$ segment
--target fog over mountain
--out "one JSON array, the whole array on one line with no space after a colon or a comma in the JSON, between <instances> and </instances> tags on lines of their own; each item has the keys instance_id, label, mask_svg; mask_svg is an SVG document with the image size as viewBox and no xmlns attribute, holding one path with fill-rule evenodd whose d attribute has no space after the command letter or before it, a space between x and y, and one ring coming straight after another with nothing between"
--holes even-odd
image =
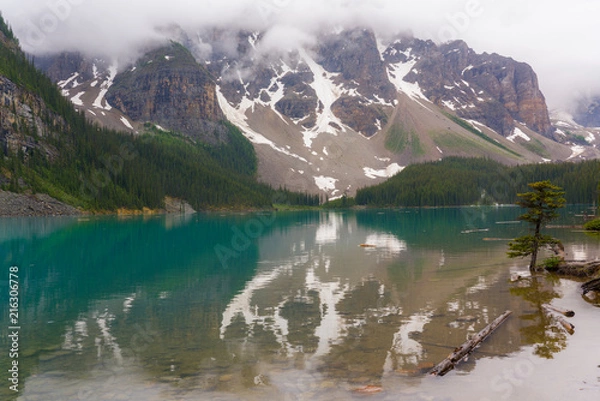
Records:
<instances>
[{"instance_id":1,"label":"fog over mountain","mask_svg":"<svg viewBox=\"0 0 600 401\"><path fill-rule=\"evenodd\" d=\"M541 87L547 98L550 108L567 108L574 99L600 92L600 84L596 78L600 65L600 50L596 43L595 23L600 11L600 1L585 0L567 3L554 0L506 1L484 0L334 0L330 1L308 0L205 0L192 2L184 0L130 0L126 2L114 0L2 0L0 11L12 26L25 50L35 55L66 50L78 50L89 54L132 59L153 44L173 35L173 26L178 26L190 33L200 32L208 28L232 28L266 32L262 45L265 53L277 49L287 49L314 43L316 34L325 30L365 26L375 29L382 37L403 32L410 32L417 37L441 43L454 39L463 39L478 52L496 52L531 64L539 76ZM199 50L211 52L210 44L198 43Z\"/></svg>"}]
</instances>

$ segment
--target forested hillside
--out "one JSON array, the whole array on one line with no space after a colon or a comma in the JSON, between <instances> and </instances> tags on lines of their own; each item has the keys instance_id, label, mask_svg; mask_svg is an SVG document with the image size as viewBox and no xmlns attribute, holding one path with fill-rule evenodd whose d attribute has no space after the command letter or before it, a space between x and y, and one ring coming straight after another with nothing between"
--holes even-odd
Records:
<instances>
[{"instance_id":1,"label":"forested hillside","mask_svg":"<svg viewBox=\"0 0 600 401\"><path fill-rule=\"evenodd\" d=\"M272 188L256 181L257 160L253 147L237 128L225 121L221 123L230 137L226 144L210 146L173 133L162 132L149 124L142 135L126 135L89 123L81 112L76 111L70 102L62 96L50 79L36 69L33 63L20 49L9 26L0 16L0 76L10 88L5 91L2 107L5 128L0 139L3 154L0 158L0 183L3 189L15 192L43 192L72 205L94 211L111 211L120 208L140 209L144 207L162 208L165 196L181 198L189 202L195 209L270 207L274 199L283 201ZM318 198L297 194L289 198L295 202L318 202ZM44 107L31 107L26 102L33 102Z\"/></svg>"},{"instance_id":2,"label":"forested hillside","mask_svg":"<svg viewBox=\"0 0 600 401\"><path fill-rule=\"evenodd\" d=\"M400 173L380 185L361 189L357 192L356 204L385 207L390 206L447 206L481 204L513 204L517 199L516 194L527 191L527 183L548 179L566 190L566 198L569 203L594 203L598 197L597 188L600 177L600 161L595 160L575 163L538 164L509 167L490 160L477 158L447 158L439 161L409 166Z\"/></svg>"}]
</instances>

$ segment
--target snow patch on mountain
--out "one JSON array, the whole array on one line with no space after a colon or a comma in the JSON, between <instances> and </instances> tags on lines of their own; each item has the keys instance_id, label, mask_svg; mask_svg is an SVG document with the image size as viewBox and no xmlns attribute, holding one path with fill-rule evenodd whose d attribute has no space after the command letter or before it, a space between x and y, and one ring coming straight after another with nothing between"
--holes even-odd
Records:
<instances>
[{"instance_id":1,"label":"snow patch on mountain","mask_svg":"<svg viewBox=\"0 0 600 401\"><path fill-rule=\"evenodd\" d=\"M580 156L586 151L586 148L583 146L578 145L571 147L572 153L570 157L566 160L570 160Z\"/></svg>"},{"instance_id":2,"label":"snow patch on mountain","mask_svg":"<svg viewBox=\"0 0 600 401\"><path fill-rule=\"evenodd\" d=\"M285 117L277 110L276 105L285 95L285 87L281 80L288 72L294 72L286 63L281 60L281 70L279 73L275 67L272 67L276 75L272 79L267 89L262 89L260 93L267 95L269 101L262 101L260 96L254 100L248 100L255 103L251 107L253 112L255 104L259 104L269 108L286 124L289 124ZM241 72L238 71L241 81Z\"/></svg>"},{"instance_id":3,"label":"snow patch on mountain","mask_svg":"<svg viewBox=\"0 0 600 401\"><path fill-rule=\"evenodd\" d=\"M254 106L254 102L250 101L246 97L237 108L234 107L230 104L222 93L219 86L217 86L217 98L220 106L229 121L241 129L242 132L252 143L266 145L279 152L302 161L308 163L306 159L298 155L293 153L288 150L277 145L273 142L255 131L250 127L247 121L246 113L250 108Z\"/></svg>"},{"instance_id":4,"label":"snow patch on mountain","mask_svg":"<svg viewBox=\"0 0 600 401\"><path fill-rule=\"evenodd\" d=\"M388 76L391 82L396 87L398 91L404 93L425 107L420 101L423 100L430 103L429 99L424 95L418 83L419 82L411 83L404 80L404 79L411 71L417 63L416 58L409 61L392 64L388 65Z\"/></svg>"},{"instance_id":5,"label":"snow patch on mountain","mask_svg":"<svg viewBox=\"0 0 600 401\"><path fill-rule=\"evenodd\" d=\"M510 141L514 143L517 138L519 138L523 139L528 142L532 139L527 135L520 129L517 127L515 127L512 135L506 138Z\"/></svg>"},{"instance_id":6,"label":"snow patch on mountain","mask_svg":"<svg viewBox=\"0 0 600 401\"><path fill-rule=\"evenodd\" d=\"M464 73L474 68L474 66L472 65L470 65L468 66L462 70L461 75L461 76L465 74Z\"/></svg>"},{"instance_id":7,"label":"snow patch on mountain","mask_svg":"<svg viewBox=\"0 0 600 401\"><path fill-rule=\"evenodd\" d=\"M453 111L456 111L456 107L453 102L447 100L443 100L442 103L445 107Z\"/></svg>"},{"instance_id":8,"label":"snow patch on mountain","mask_svg":"<svg viewBox=\"0 0 600 401\"><path fill-rule=\"evenodd\" d=\"M595 142L596 138L596 137L593 132L586 131L587 137L585 138L586 142L591 143Z\"/></svg>"},{"instance_id":9,"label":"snow patch on mountain","mask_svg":"<svg viewBox=\"0 0 600 401\"><path fill-rule=\"evenodd\" d=\"M60 81L56 84L62 89L65 89L68 84L74 80L79 76L79 72L75 72L72 76L65 80Z\"/></svg>"},{"instance_id":10,"label":"snow patch on mountain","mask_svg":"<svg viewBox=\"0 0 600 401\"><path fill-rule=\"evenodd\" d=\"M380 37L376 35L376 41L377 47L380 57L381 61L384 61L385 63L385 59L384 55L388 47L383 44L381 39Z\"/></svg>"},{"instance_id":11,"label":"snow patch on mountain","mask_svg":"<svg viewBox=\"0 0 600 401\"><path fill-rule=\"evenodd\" d=\"M476 120L466 119L465 121L469 122L473 127L475 129L482 133L484 132L479 128L477 126L484 128L490 131L499 135L496 131L482 123Z\"/></svg>"},{"instance_id":12,"label":"snow patch on mountain","mask_svg":"<svg viewBox=\"0 0 600 401\"><path fill-rule=\"evenodd\" d=\"M134 130L133 126L131 124L126 117L122 116L121 115L120 121L128 128L132 130Z\"/></svg>"},{"instance_id":13,"label":"snow patch on mountain","mask_svg":"<svg viewBox=\"0 0 600 401\"><path fill-rule=\"evenodd\" d=\"M318 105L316 110L317 118L317 122L315 127L309 130L305 130L303 134L305 146L309 148L312 146L312 141L317 138L319 134L323 133L338 134L338 130L331 125L334 124L342 128L342 132L346 132L344 125L339 118L336 117L332 110L332 105L341 95L343 91L338 85L333 82L333 78L339 74L329 73L320 65L302 48L299 52L302 59L310 69L313 74L314 78L310 85L314 90L323 107L320 111Z\"/></svg>"},{"instance_id":14,"label":"snow patch on mountain","mask_svg":"<svg viewBox=\"0 0 600 401\"><path fill-rule=\"evenodd\" d=\"M313 176L315 183L320 190L331 193L333 195L339 191L339 190L336 189L336 182L340 180L331 177L321 176Z\"/></svg>"},{"instance_id":15,"label":"snow patch on mountain","mask_svg":"<svg viewBox=\"0 0 600 401\"><path fill-rule=\"evenodd\" d=\"M82 100L81 101L81 96L85 94L85 91L81 91L71 98L71 101L74 105L79 106L83 106L84 104Z\"/></svg>"},{"instance_id":16,"label":"snow patch on mountain","mask_svg":"<svg viewBox=\"0 0 600 401\"><path fill-rule=\"evenodd\" d=\"M112 85L117 74L118 68L117 64L113 64L108 68L109 74L108 78L102 83L100 87L101 89L97 97L94 101L92 105L96 108L103 109L109 111L113 108L105 99L105 96L109 89Z\"/></svg>"},{"instance_id":17,"label":"snow patch on mountain","mask_svg":"<svg viewBox=\"0 0 600 401\"><path fill-rule=\"evenodd\" d=\"M402 171L405 167L400 166L396 163L391 163L387 168L378 170L373 168L365 167L363 169L365 176L371 179L384 178L388 178L393 176Z\"/></svg>"}]
</instances>

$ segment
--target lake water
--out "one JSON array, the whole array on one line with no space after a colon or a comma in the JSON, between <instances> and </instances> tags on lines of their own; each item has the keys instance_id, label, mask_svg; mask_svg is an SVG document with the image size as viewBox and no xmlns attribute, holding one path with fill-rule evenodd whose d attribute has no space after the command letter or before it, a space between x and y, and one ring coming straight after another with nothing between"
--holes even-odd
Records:
<instances>
[{"instance_id":1,"label":"lake water","mask_svg":"<svg viewBox=\"0 0 600 401\"><path fill-rule=\"evenodd\" d=\"M298 212L228 215L161 216L145 218L30 218L0 219L1 314L0 371L7 372L13 360L18 360L19 393L10 390L10 373L1 374L1 400L344 400L348 399L399 400L597 400L600 396L600 309L582 299L577 282L546 277L528 277L511 283L511 275L527 275L527 261L506 258L507 239L526 233L527 225L514 221L521 212L517 207L329 212ZM506 309L514 314L468 359L444 377L432 377L423 373ZM563 241L569 259L592 259L600 257L600 239L563 226L548 231ZM19 268L19 358L10 358L8 278L11 265ZM575 310L575 334L569 335L539 307L545 302ZM569 207L557 225L581 224L583 207Z\"/></svg>"}]
</instances>

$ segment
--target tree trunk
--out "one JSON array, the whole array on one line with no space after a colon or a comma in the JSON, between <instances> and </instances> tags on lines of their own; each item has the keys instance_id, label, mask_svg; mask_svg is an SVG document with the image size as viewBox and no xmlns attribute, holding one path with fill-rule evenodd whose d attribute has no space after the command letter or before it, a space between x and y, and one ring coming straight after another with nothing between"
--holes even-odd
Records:
<instances>
[{"instance_id":1,"label":"tree trunk","mask_svg":"<svg viewBox=\"0 0 600 401\"><path fill-rule=\"evenodd\" d=\"M449 356L433 368L429 373L429 374L437 376L443 376L452 369L462 360L467 356L509 317L512 312L510 311L505 311L504 313L479 332L476 336L464 343L453 351Z\"/></svg>"},{"instance_id":2,"label":"tree trunk","mask_svg":"<svg viewBox=\"0 0 600 401\"><path fill-rule=\"evenodd\" d=\"M532 273L535 271L536 267L537 259L539 248L539 242L541 227L541 221L538 221L535 226L534 239L532 254L531 260L529 268Z\"/></svg>"},{"instance_id":3,"label":"tree trunk","mask_svg":"<svg viewBox=\"0 0 600 401\"><path fill-rule=\"evenodd\" d=\"M537 260L538 248L537 241L534 241L534 247L532 252L531 259L529 267L530 272L535 272L536 268L535 270Z\"/></svg>"}]
</instances>

